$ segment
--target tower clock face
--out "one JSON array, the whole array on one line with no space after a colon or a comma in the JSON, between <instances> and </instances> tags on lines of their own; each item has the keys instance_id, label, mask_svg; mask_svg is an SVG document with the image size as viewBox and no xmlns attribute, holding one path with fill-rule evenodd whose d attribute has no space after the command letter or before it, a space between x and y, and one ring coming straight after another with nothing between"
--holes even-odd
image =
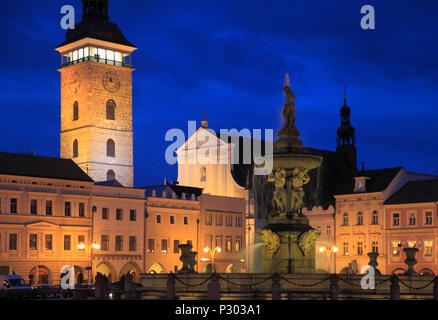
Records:
<instances>
[{"instance_id":1,"label":"tower clock face","mask_svg":"<svg viewBox=\"0 0 438 320\"><path fill-rule=\"evenodd\" d=\"M112 93L113 93L119 90L120 86L120 82L119 77L116 72L110 71L105 73L102 80L103 86L106 90Z\"/></svg>"}]
</instances>

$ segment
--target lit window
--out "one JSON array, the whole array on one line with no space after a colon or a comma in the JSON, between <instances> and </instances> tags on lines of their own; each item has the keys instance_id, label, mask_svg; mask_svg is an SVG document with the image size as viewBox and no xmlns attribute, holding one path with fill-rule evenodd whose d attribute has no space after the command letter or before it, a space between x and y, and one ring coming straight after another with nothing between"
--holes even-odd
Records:
<instances>
[{"instance_id":1,"label":"lit window","mask_svg":"<svg viewBox=\"0 0 438 320\"><path fill-rule=\"evenodd\" d=\"M84 245L85 243L85 236L83 235L78 235L78 245L82 245L80 244ZM82 251L85 250L85 246L80 246L82 247L78 247L78 250Z\"/></svg>"},{"instance_id":2,"label":"lit window","mask_svg":"<svg viewBox=\"0 0 438 320\"><path fill-rule=\"evenodd\" d=\"M349 254L349 246L348 242L343 242L343 254L344 256L348 256Z\"/></svg>"},{"instance_id":3,"label":"lit window","mask_svg":"<svg viewBox=\"0 0 438 320\"><path fill-rule=\"evenodd\" d=\"M148 239L148 247L147 252L154 253L155 251L155 243L154 239Z\"/></svg>"},{"instance_id":4,"label":"lit window","mask_svg":"<svg viewBox=\"0 0 438 320\"><path fill-rule=\"evenodd\" d=\"M433 241L424 241L424 256L432 256L432 253Z\"/></svg>"},{"instance_id":5,"label":"lit window","mask_svg":"<svg viewBox=\"0 0 438 320\"><path fill-rule=\"evenodd\" d=\"M226 252L231 252L232 250L232 240L231 236L226 236L226 242L225 246Z\"/></svg>"},{"instance_id":6,"label":"lit window","mask_svg":"<svg viewBox=\"0 0 438 320\"><path fill-rule=\"evenodd\" d=\"M408 241L408 247L411 248L415 248L416 246L416 241Z\"/></svg>"},{"instance_id":7,"label":"lit window","mask_svg":"<svg viewBox=\"0 0 438 320\"><path fill-rule=\"evenodd\" d=\"M161 253L167 253L168 248L168 244L167 239L162 239L161 242Z\"/></svg>"},{"instance_id":8,"label":"lit window","mask_svg":"<svg viewBox=\"0 0 438 320\"><path fill-rule=\"evenodd\" d=\"M400 256L401 254L401 243L398 241L393 241L392 244L392 255L395 256Z\"/></svg>"},{"instance_id":9,"label":"lit window","mask_svg":"<svg viewBox=\"0 0 438 320\"><path fill-rule=\"evenodd\" d=\"M241 237L236 237L235 242L235 252L240 252L241 248Z\"/></svg>"}]
</instances>

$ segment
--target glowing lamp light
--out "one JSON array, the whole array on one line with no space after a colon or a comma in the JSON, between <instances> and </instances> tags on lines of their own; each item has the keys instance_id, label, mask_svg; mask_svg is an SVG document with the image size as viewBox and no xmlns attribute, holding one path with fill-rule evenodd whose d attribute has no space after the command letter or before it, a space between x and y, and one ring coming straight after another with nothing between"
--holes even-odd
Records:
<instances>
[{"instance_id":1,"label":"glowing lamp light","mask_svg":"<svg viewBox=\"0 0 438 320\"><path fill-rule=\"evenodd\" d=\"M322 254L325 250L325 248L324 247L320 247L319 250Z\"/></svg>"},{"instance_id":2,"label":"glowing lamp light","mask_svg":"<svg viewBox=\"0 0 438 320\"><path fill-rule=\"evenodd\" d=\"M220 252L222 251L220 247L218 247L217 250L217 252L221 253Z\"/></svg>"},{"instance_id":3,"label":"glowing lamp light","mask_svg":"<svg viewBox=\"0 0 438 320\"><path fill-rule=\"evenodd\" d=\"M85 249L85 244L81 243L80 244L79 243L77 247L80 251L81 250Z\"/></svg>"},{"instance_id":4,"label":"glowing lamp light","mask_svg":"<svg viewBox=\"0 0 438 320\"><path fill-rule=\"evenodd\" d=\"M335 253L338 252L338 247L335 246L333 249L334 254Z\"/></svg>"},{"instance_id":5,"label":"glowing lamp light","mask_svg":"<svg viewBox=\"0 0 438 320\"><path fill-rule=\"evenodd\" d=\"M201 258L201 261L206 262L204 261L209 261L209 259L207 258Z\"/></svg>"},{"instance_id":6,"label":"glowing lamp light","mask_svg":"<svg viewBox=\"0 0 438 320\"><path fill-rule=\"evenodd\" d=\"M94 248L92 249L100 249L100 245L97 243L93 243L92 247Z\"/></svg>"},{"instance_id":7,"label":"glowing lamp light","mask_svg":"<svg viewBox=\"0 0 438 320\"><path fill-rule=\"evenodd\" d=\"M208 252L208 248L207 247L202 250L207 253Z\"/></svg>"}]
</instances>

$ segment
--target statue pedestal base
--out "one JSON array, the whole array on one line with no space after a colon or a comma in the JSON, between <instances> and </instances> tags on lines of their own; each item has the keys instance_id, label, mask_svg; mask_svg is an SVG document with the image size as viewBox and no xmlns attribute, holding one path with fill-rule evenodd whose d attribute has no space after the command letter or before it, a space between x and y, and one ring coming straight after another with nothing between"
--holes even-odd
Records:
<instances>
[{"instance_id":1,"label":"statue pedestal base","mask_svg":"<svg viewBox=\"0 0 438 320\"><path fill-rule=\"evenodd\" d=\"M265 228L274 237L278 236L279 242L276 248L269 247L263 245L261 249L261 271L265 273L315 273L315 250L314 245L316 237L312 237L317 231L310 227L307 223L307 217L303 216L297 216L292 219L285 219L278 221L274 218L269 220L269 224Z\"/></svg>"}]
</instances>

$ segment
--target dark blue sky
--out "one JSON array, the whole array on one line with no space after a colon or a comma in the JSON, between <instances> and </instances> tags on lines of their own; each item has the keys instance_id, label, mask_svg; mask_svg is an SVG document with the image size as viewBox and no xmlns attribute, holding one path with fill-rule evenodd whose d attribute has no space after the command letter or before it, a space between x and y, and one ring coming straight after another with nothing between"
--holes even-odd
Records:
<instances>
[{"instance_id":1,"label":"dark blue sky","mask_svg":"<svg viewBox=\"0 0 438 320\"><path fill-rule=\"evenodd\" d=\"M336 146L336 130L339 125L339 110L343 103L343 85L347 82L348 104L352 110L352 124L356 127L358 162L365 161L367 169L402 165L407 170L438 174L438 168L438 1L430 0L329 1L323 0L293 1L240 0L220 1L110 0L109 18L120 26L128 40L140 49L134 53L133 97L135 185L148 185L162 182L163 178L176 179L177 167L165 164L164 153L168 144L164 140L165 132L172 127L187 130L187 120L200 120L205 109L212 128L280 128L281 122L280 113L284 99L281 87L285 72L290 74L297 105L297 127L306 146L334 150ZM39 155L59 156L60 96L59 55L53 49L64 40L65 32L59 27L61 6L68 3L76 7L76 20L81 20L82 7L80 0L42 1L14 0L0 2L0 71L0 151L25 152L28 144ZM360 27L360 7L366 4L372 4L376 11L376 30L363 31Z\"/></svg>"}]
</instances>

